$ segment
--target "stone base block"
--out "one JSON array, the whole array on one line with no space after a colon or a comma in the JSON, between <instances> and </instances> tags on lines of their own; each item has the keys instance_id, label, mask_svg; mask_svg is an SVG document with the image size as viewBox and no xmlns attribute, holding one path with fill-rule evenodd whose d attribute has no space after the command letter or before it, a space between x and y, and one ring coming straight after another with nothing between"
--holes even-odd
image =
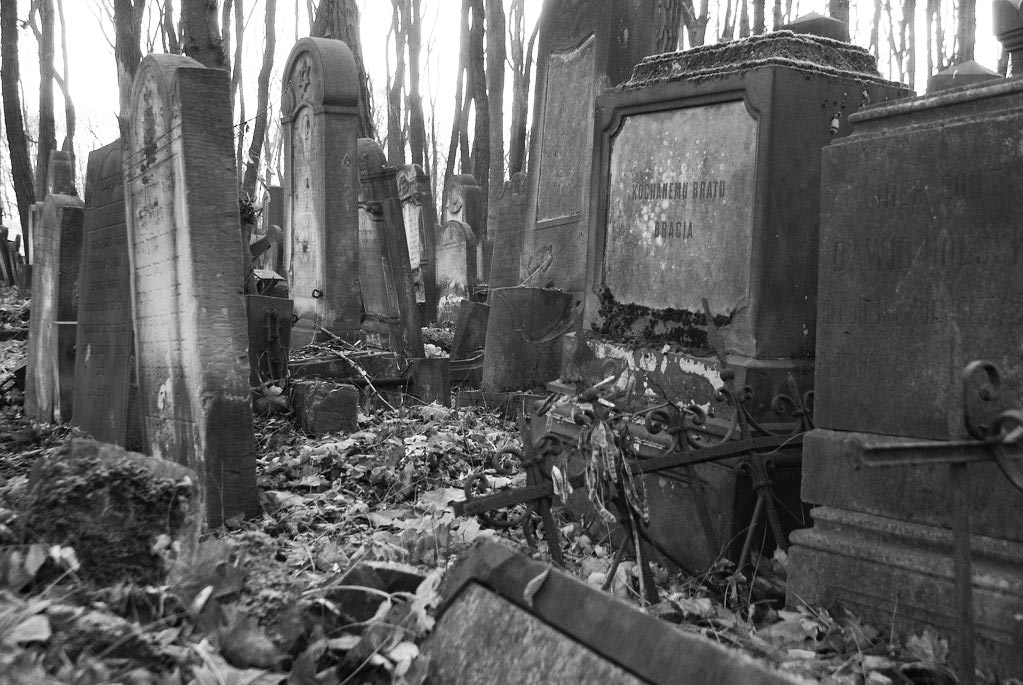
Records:
<instances>
[{"instance_id":1,"label":"stone base block","mask_svg":"<svg viewBox=\"0 0 1023 685\"><path fill-rule=\"evenodd\" d=\"M334 432L353 432L359 429L357 419L360 397L359 389L351 385L319 380L293 380L294 408L302 428L309 435L318 435Z\"/></svg>"},{"instance_id":2,"label":"stone base block","mask_svg":"<svg viewBox=\"0 0 1023 685\"><path fill-rule=\"evenodd\" d=\"M897 636L916 634L929 625L949 640L954 654L956 633L951 531L945 529L827 507L813 509L814 527L792 533L788 577L787 600L790 605L826 606L838 602L883 630L893 627ZM1019 625L1016 617L1023 614L1023 544L976 535L972 539L973 569L973 591L977 666L1004 676L1023 676L1023 649L1013 641Z\"/></svg>"}]
</instances>

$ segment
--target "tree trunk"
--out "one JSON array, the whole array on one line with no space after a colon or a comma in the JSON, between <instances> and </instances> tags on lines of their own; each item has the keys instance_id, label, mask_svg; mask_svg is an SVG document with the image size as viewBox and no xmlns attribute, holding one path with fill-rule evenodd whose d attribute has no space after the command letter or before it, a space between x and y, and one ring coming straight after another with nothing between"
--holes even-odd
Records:
<instances>
[{"instance_id":1,"label":"tree trunk","mask_svg":"<svg viewBox=\"0 0 1023 685\"><path fill-rule=\"evenodd\" d=\"M765 8L766 0L752 0L753 4L753 34L758 35L765 33Z\"/></svg>"},{"instance_id":2,"label":"tree trunk","mask_svg":"<svg viewBox=\"0 0 1023 685\"><path fill-rule=\"evenodd\" d=\"M750 36L750 26L748 6L748 0L740 0L739 29L739 38L745 38Z\"/></svg>"},{"instance_id":3,"label":"tree trunk","mask_svg":"<svg viewBox=\"0 0 1023 685\"><path fill-rule=\"evenodd\" d=\"M180 54L180 46L173 19L174 13L173 4L173 0L164 0L163 11L160 22L160 26L166 52L174 54ZM116 3L121 0L115 0Z\"/></svg>"},{"instance_id":4,"label":"tree trunk","mask_svg":"<svg viewBox=\"0 0 1023 685\"><path fill-rule=\"evenodd\" d=\"M400 166L404 164L404 138L402 128L402 103L405 81L406 59L406 42L408 7L409 0L392 0L392 15L391 30L394 40L396 62L394 72L389 85L387 99L387 151L388 163L393 166Z\"/></svg>"},{"instance_id":5,"label":"tree trunk","mask_svg":"<svg viewBox=\"0 0 1023 685\"><path fill-rule=\"evenodd\" d=\"M127 137L127 116L130 104L131 91L135 75L142 57L140 46L141 24L145 6L145 0L114 0L115 48L114 52L117 72L119 96L119 110L118 119L122 139Z\"/></svg>"},{"instance_id":6,"label":"tree trunk","mask_svg":"<svg viewBox=\"0 0 1023 685\"><path fill-rule=\"evenodd\" d=\"M701 0L700 14L697 16L692 0L682 0L683 21L686 27L690 48L704 45L705 41L706 29L709 23L709 0ZM732 34L732 28L728 27L728 38L730 41ZM728 7L732 5L729 0ZM726 11L726 23L727 21L727 9Z\"/></svg>"},{"instance_id":7,"label":"tree trunk","mask_svg":"<svg viewBox=\"0 0 1023 685\"><path fill-rule=\"evenodd\" d=\"M870 51L876 59L880 60L880 27L882 15L882 0L874 0L874 4L870 36Z\"/></svg>"},{"instance_id":8,"label":"tree trunk","mask_svg":"<svg viewBox=\"0 0 1023 685\"><path fill-rule=\"evenodd\" d=\"M183 53L209 68L228 70L230 65L224 48L219 26L219 20L217 12L217 3L206 0L181 0L180 40Z\"/></svg>"},{"instance_id":9,"label":"tree trunk","mask_svg":"<svg viewBox=\"0 0 1023 685\"><path fill-rule=\"evenodd\" d=\"M54 74L53 63L55 50L54 43L54 13L53 0L33 0L33 11L38 11L40 22L38 37L39 41L38 51L39 61L39 119L35 177L35 197L42 198L46 193L47 174L50 152L56 149L54 110L53 78Z\"/></svg>"},{"instance_id":10,"label":"tree trunk","mask_svg":"<svg viewBox=\"0 0 1023 685\"><path fill-rule=\"evenodd\" d=\"M74 139L76 128L76 110L69 91L69 81L70 75L67 45L67 29L63 6L63 0L56 0L58 14L61 24L61 43L63 72L61 76L55 75L55 79L61 90L65 111L65 137L61 149L74 157Z\"/></svg>"},{"instance_id":11,"label":"tree trunk","mask_svg":"<svg viewBox=\"0 0 1023 685\"><path fill-rule=\"evenodd\" d=\"M234 7L235 38L236 42L231 81L231 92L232 104L236 93L238 94L238 122L236 152L236 170L238 186L241 187L243 172L243 156L245 133L247 128L247 124L244 89L240 88L242 77L242 56L243 38L245 26L244 21L243 0L236 0ZM223 33L228 34L226 25Z\"/></svg>"},{"instance_id":12,"label":"tree trunk","mask_svg":"<svg viewBox=\"0 0 1023 685\"><path fill-rule=\"evenodd\" d=\"M530 35L527 48L523 51L524 23L524 7L523 0L513 0L512 9L513 24L512 47L513 87L512 115L509 138L509 153L508 176L526 169L526 140L532 57L539 26L538 21L534 26Z\"/></svg>"},{"instance_id":13,"label":"tree trunk","mask_svg":"<svg viewBox=\"0 0 1023 685\"><path fill-rule=\"evenodd\" d=\"M957 37L956 63L962 63L974 59L975 55L976 29L976 0L959 0L957 11Z\"/></svg>"},{"instance_id":14,"label":"tree trunk","mask_svg":"<svg viewBox=\"0 0 1023 685\"><path fill-rule=\"evenodd\" d=\"M850 22L850 15L849 8L850 4L849 0L828 0L828 12L829 16L842 22L848 26Z\"/></svg>"},{"instance_id":15,"label":"tree trunk","mask_svg":"<svg viewBox=\"0 0 1023 685\"><path fill-rule=\"evenodd\" d=\"M18 31L17 0L0 0L0 70L0 91L2 95L4 120L11 162L14 190L21 223L21 232L26 241L30 239L29 228L29 208L35 201L33 182L33 172L29 155L19 91L20 71L18 48ZM31 248L27 245L25 254L31 254Z\"/></svg>"},{"instance_id":16,"label":"tree trunk","mask_svg":"<svg viewBox=\"0 0 1023 685\"><path fill-rule=\"evenodd\" d=\"M902 29L903 35L903 49L905 53L905 82L911 89L915 89L916 53L915 17L916 9L916 0L904 0L903 7Z\"/></svg>"},{"instance_id":17,"label":"tree trunk","mask_svg":"<svg viewBox=\"0 0 1023 685\"><path fill-rule=\"evenodd\" d=\"M721 42L730 41L734 39L735 14L733 7L732 0L726 0L726 7L724 17L722 30L720 38Z\"/></svg>"},{"instance_id":18,"label":"tree trunk","mask_svg":"<svg viewBox=\"0 0 1023 685\"><path fill-rule=\"evenodd\" d=\"M488 134L488 184L485 188L486 194L488 232L492 234L497 224L496 213L498 203L496 201L503 189L505 169L504 162L504 120L503 116L504 102L506 49L505 38L506 22L502 0L486 0L486 84L489 129ZM489 272L490 264L484 264L484 272Z\"/></svg>"},{"instance_id":19,"label":"tree trunk","mask_svg":"<svg viewBox=\"0 0 1023 685\"><path fill-rule=\"evenodd\" d=\"M483 204L482 216L487 216L487 204L489 181L489 170L491 165L489 110L485 61L485 17L484 0L471 0L472 12L472 27L470 33L470 55L469 70L474 113L474 126L471 157L471 172L482 190Z\"/></svg>"},{"instance_id":20,"label":"tree trunk","mask_svg":"<svg viewBox=\"0 0 1023 685\"><path fill-rule=\"evenodd\" d=\"M468 69L469 55L469 30L470 0L462 0L461 14L459 58L455 92L455 106L452 121L451 135L443 182L441 193L446 192L448 184L454 172L456 160L459 150L459 144L463 137L463 131L466 125L463 101L471 99L466 92L465 75Z\"/></svg>"},{"instance_id":21,"label":"tree trunk","mask_svg":"<svg viewBox=\"0 0 1023 685\"><path fill-rule=\"evenodd\" d=\"M375 138L372 111L372 100L362 54L360 34L360 16L356 0L320 0L314 18L311 32L312 36L338 39L346 43L352 51L358 69L360 85L360 96L359 101L361 130L360 137Z\"/></svg>"},{"instance_id":22,"label":"tree trunk","mask_svg":"<svg viewBox=\"0 0 1023 685\"><path fill-rule=\"evenodd\" d=\"M683 0L660 0L657 5L657 40L655 49L657 53L673 52L679 48L679 40L683 14Z\"/></svg>"},{"instance_id":23,"label":"tree trunk","mask_svg":"<svg viewBox=\"0 0 1023 685\"><path fill-rule=\"evenodd\" d=\"M409 142L412 163L421 166L424 170L428 169L426 134L420 83L422 27L421 0L411 0L407 37L408 41L409 75L408 109L409 115Z\"/></svg>"},{"instance_id":24,"label":"tree trunk","mask_svg":"<svg viewBox=\"0 0 1023 685\"><path fill-rule=\"evenodd\" d=\"M776 30L785 23L786 23L783 17L782 0L775 0L773 5L772 24L773 29Z\"/></svg>"},{"instance_id":25,"label":"tree trunk","mask_svg":"<svg viewBox=\"0 0 1023 685\"><path fill-rule=\"evenodd\" d=\"M276 0L265 0L265 42L262 63L257 82L257 95L256 116L254 121L252 138L246 160L242 188L243 196L255 197L262 148L265 143L268 119L269 85L274 60L276 39L275 31Z\"/></svg>"}]
</instances>

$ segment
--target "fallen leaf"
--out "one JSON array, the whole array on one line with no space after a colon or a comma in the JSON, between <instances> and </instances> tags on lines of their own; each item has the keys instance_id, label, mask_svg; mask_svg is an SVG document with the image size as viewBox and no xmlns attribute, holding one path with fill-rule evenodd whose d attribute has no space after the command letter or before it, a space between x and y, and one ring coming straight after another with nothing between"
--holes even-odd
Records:
<instances>
[{"instance_id":1,"label":"fallen leaf","mask_svg":"<svg viewBox=\"0 0 1023 685\"><path fill-rule=\"evenodd\" d=\"M540 589L546 580L550 571L550 567L548 567L528 582L523 592L523 598L528 607L532 608L535 595Z\"/></svg>"}]
</instances>

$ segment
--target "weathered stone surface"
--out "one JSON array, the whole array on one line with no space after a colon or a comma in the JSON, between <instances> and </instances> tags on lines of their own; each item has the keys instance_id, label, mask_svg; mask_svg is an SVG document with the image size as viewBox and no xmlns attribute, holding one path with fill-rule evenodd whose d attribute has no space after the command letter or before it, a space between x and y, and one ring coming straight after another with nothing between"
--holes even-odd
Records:
<instances>
[{"instance_id":1,"label":"weathered stone surface","mask_svg":"<svg viewBox=\"0 0 1023 685\"><path fill-rule=\"evenodd\" d=\"M527 177L524 172L517 172L506 182L498 199L498 206L495 214L497 223L491 230L493 242L493 252L488 282L490 288L517 286L520 282L519 269L519 260L522 250L526 216L526 187Z\"/></svg>"},{"instance_id":2,"label":"weathered stone surface","mask_svg":"<svg viewBox=\"0 0 1023 685\"><path fill-rule=\"evenodd\" d=\"M437 626L422 648L430 656L431 681L467 683L548 683L553 682L634 683L737 683L795 683L795 679L768 669L743 654L726 649L703 637L683 632L646 613L545 564L531 560L494 541L479 541L463 554L446 575L442 587L443 600ZM540 575L547 574L537 589L528 586Z\"/></svg>"},{"instance_id":3,"label":"weathered stone surface","mask_svg":"<svg viewBox=\"0 0 1023 685\"><path fill-rule=\"evenodd\" d=\"M435 402L444 406L450 406L451 402L450 366L448 358L438 357L436 358L421 358L409 360L409 367L407 372L409 377L409 391L412 396L427 404Z\"/></svg>"},{"instance_id":4,"label":"weathered stone surface","mask_svg":"<svg viewBox=\"0 0 1023 685\"><path fill-rule=\"evenodd\" d=\"M78 281L81 262L83 219L83 203L79 198L68 195L49 195L43 205L40 219L35 228L35 237L32 294L32 308L28 352L28 374L25 411L27 416L40 421L69 421L72 413L71 403L62 403L61 399L70 395L71 388L61 386L61 358L59 354L58 322L75 322L77 315Z\"/></svg>"},{"instance_id":5,"label":"weathered stone surface","mask_svg":"<svg viewBox=\"0 0 1023 685\"><path fill-rule=\"evenodd\" d=\"M451 359L464 359L476 356L484 350L490 310L490 306L485 304L463 300L460 304L450 355Z\"/></svg>"},{"instance_id":6,"label":"weathered stone surface","mask_svg":"<svg viewBox=\"0 0 1023 685\"><path fill-rule=\"evenodd\" d=\"M152 54L142 61L133 86L127 138L124 143L125 195L139 382L146 450L153 455L186 464L201 475L207 522L214 527L235 516L256 514L259 510L255 482L255 459L246 357L246 321L239 268L242 263L228 76L223 70L207 69L188 57Z\"/></svg>"},{"instance_id":7,"label":"weathered stone surface","mask_svg":"<svg viewBox=\"0 0 1023 685\"><path fill-rule=\"evenodd\" d=\"M437 216L432 194L430 177L420 166L412 164L399 167L397 173L398 194L401 201L414 284L425 322L435 321L437 305L436 266L436 248Z\"/></svg>"},{"instance_id":8,"label":"weathered stone surface","mask_svg":"<svg viewBox=\"0 0 1023 685\"><path fill-rule=\"evenodd\" d=\"M625 3L612 0L559 0L546 3L540 19L537 52L537 101L531 126L526 221L520 265L520 279L508 285L517 285L529 276L526 285L561 288L581 293L585 288L590 200L594 97L604 89L627 81L634 65L647 55L657 52L657 13L663 11L654 3Z\"/></svg>"},{"instance_id":9,"label":"weathered stone surface","mask_svg":"<svg viewBox=\"0 0 1023 685\"><path fill-rule=\"evenodd\" d=\"M973 59L963 63L957 64L928 78L927 93L934 93L938 91L961 86L981 83L1002 78L999 74L984 67Z\"/></svg>"},{"instance_id":10,"label":"weathered stone surface","mask_svg":"<svg viewBox=\"0 0 1023 685\"><path fill-rule=\"evenodd\" d=\"M436 274L438 289L438 321L454 321L459 303L462 299L471 299L475 287L482 281L481 262L485 247L485 218L482 211L482 191L473 177L467 174L453 176L445 190L443 218L443 223L437 239L437 265Z\"/></svg>"},{"instance_id":11,"label":"weathered stone surface","mask_svg":"<svg viewBox=\"0 0 1023 685\"><path fill-rule=\"evenodd\" d=\"M816 312L818 214L821 200L819 185L820 149L834 138L849 134L848 115L869 103L906 95L905 89L878 77L870 55L828 39L783 32L746 47L762 46L773 58L759 63L740 51L727 63L730 47L716 46L649 58L635 70L642 86L597 97L598 169L608 170L599 177L594 228L590 236L590 271L585 310L586 321L614 330L634 320L637 335L652 337L658 346L676 342L695 355L707 356L707 327L701 300L707 299L726 352L762 359L805 359L813 356ZM664 78L643 76L652 68L681 61L683 70L704 64L721 68L714 79L676 78L673 66ZM846 48L867 61L860 71L844 71ZM863 77L868 65L874 76Z\"/></svg>"},{"instance_id":12,"label":"weathered stone surface","mask_svg":"<svg viewBox=\"0 0 1023 685\"><path fill-rule=\"evenodd\" d=\"M315 379L292 380L294 408L303 431L311 435L318 435L335 432L353 432L358 430L357 416L359 407L360 393L356 386Z\"/></svg>"},{"instance_id":13,"label":"weathered stone surface","mask_svg":"<svg viewBox=\"0 0 1023 685\"><path fill-rule=\"evenodd\" d=\"M105 586L126 580L138 584L160 584L166 571L163 559L154 549L160 535L170 536L163 548L169 551L171 542L181 543L179 558L186 557L196 548L202 521L202 512L198 478L194 471L176 463L127 451L117 446L75 438L53 456L41 461L33 468L25 512L25 525L30 538L73 547L81 565L79 576Z\"/></svg>"},{"instance_id":14,"label":"weathered stone surface","mask_svg":"<svg viewBox=\"0 0 1023 685\"><path fill-rule=\"evenodd\" d=\"M517 390L530 390L558 377L560 368L561 350L560 337L570 330L575 311L573 296L566 292L533 288L503 288L490 291L490 310L486 339L482 389L489 393Z\"/></svg>"},{"instance_id":15,"label":"weathered stone surface","mask_svg":"<svg viewBox=\"0 0 1023 685\"><path fill-rule=\"evenodd\" d=\"M74 160L71 153L60 150L52 150L48 161L46 195L54 194L76 196L78 195L75 182L75 173Z\"/></svg>"},{"instance_id":16,"label":"weathered stone surface","mask_svg":"<svg viewBox=\"0 0 1023 685\"><path fill-rule=\"evenodd\" d=\"M404 356L424 357L418 308L411 274L411 268L401 205L398 196L395 168L387 165L382 148L373 139L359 138L358 145L360 183L359 204L359 270L364 312L363 329L383 336L384 347Z\"/></svg>"},{"instance_id":17,"label":"weathered stone surface","mask_svg":"<svg viewBox=\"0 0 1023 685\"><path fill-rule=\"evenodd\" d=\"M141 426L133 357L134 341L132 323L131 284L125 218L121 144L119 140L90 153L86 179L83 245L75 363L74 424L97 440L122 446L134 451L142 450Z\"/></svg>"},{"instance_id":18,"label":"weathered stone surface","mask_svg":"<svg viewBox=\"0 0 1023 685\"><path fill-rule=\"evenodd\" d=\"M928 439L945 440L965 437L962 368L975 358L993 361L1003 373L999 401L1009 408L1023 405L1023 370L1018 362L1023 280L1018 276L1023 247L1018 229L1023 217L1017 193L1023 177L1020 101L1023 83L1011 78L872 108L854 117L855 134L824 149L823 162L815 430L804 438L803 500L822 506L814 510L815 528L793 534L788 589L790 601L824 602L837 599L910 631L929 624L954 640L951 533L953 492L965 488L973 534L973 586L977 665L1017 675L1023 672L1013 640L1014 615L1023 613L1023 495L1010 486L994 464L969 464L967 485L951 478L948 465L864 468L859 463L862 444L889 446ZM926 458L925 449L905 456ZM900 606L892 619L893 598Z\"/></svg>"},{"instance_id":19,"label":"weathered stone surface","mask_svg":"<svg viewBox=\"0 0 1023 685\"><path fill-rule=\"evenodd\" d=\"M284 73L281 107L285 161L284 204L285 263L298 318L295 329L295 342L298 347L310 341L320 326L337 334L360 329L362 304L359 285L358 180L357 140L358 136L358 72L350 49L342 41L312 37L299 40L291 51Z\"/></svg>"},{"instance_id":20,"label":"weathered stone surface","mask_svg":"<svg viewBox=\"0 0 1023 685\"><path fill-rule=\"evenodd\" d=\"M281 383L288 378L288 356L290 345L293 305L291 300L277 297L256 295L246 295L248 330L249 385L257 389L264 383Z\"/></svg>"}]
</instances>

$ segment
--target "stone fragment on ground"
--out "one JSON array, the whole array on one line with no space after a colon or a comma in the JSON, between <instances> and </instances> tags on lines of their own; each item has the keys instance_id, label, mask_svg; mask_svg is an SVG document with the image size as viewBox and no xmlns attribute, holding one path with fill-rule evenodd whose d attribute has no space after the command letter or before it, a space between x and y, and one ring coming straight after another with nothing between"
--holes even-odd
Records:
<instances>
[{"instance_id":1,"label":"stone fragment on ground","mask_svg":"<svg viewBox=\"0 0 1023 685\"><path fill-rule=\"evenodd\" d=\"M297 379L292 381L293 394L293 405L302 428L308 435L319 435L335 432L353 432L359 429L357 421L360 397L359 390L353 385L313 379Z\"/></svg>"},{"instance_id":2,"label":"stone fragment on ground","mask_svg":"<svg viewBox=\"0 0 1023 685\"><path fill-rule=\"evenodd\" d=\"M83 439L72 439L63 448L33 466L24 514L26 539L73 547L81 565L78 574L83 580L104 584L128 581L142 584L161 582L167 569L166 564L169 557L186 558L195 549L202 518L196 474L187 467L161 459L127 451L117 446Z\"/></svg>"}]
</instances>

